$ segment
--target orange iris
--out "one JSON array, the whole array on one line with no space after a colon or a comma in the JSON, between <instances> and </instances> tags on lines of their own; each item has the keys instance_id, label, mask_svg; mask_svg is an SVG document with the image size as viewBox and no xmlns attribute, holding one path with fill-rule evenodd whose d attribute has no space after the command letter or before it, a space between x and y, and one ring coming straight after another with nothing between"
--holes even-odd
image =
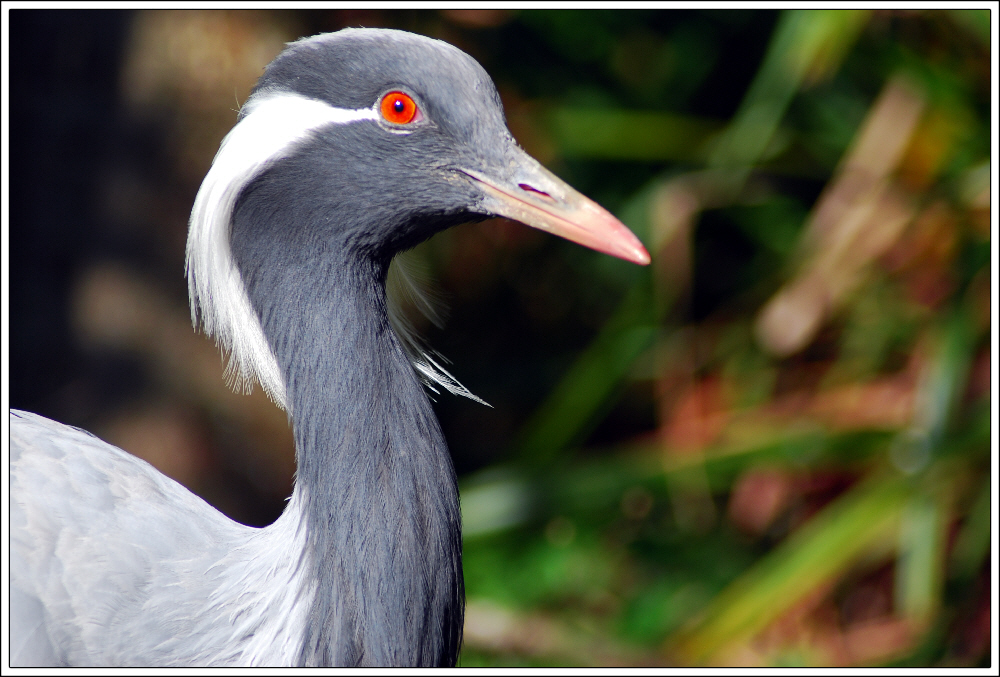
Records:
<instances>
[{"instance_id":1,"label":"orange iris","mask_svg":"<svg viewBox=\"0 0 1000 677\"><path fill-rule=\"evenodd\" d=\"M380 112L384 119L395 124L406 124L412 122L417 113L417 106L413 99L405 93L398 91L393 91L385 95L381 101L380 106Z\"/></svg>"}]
</instances>

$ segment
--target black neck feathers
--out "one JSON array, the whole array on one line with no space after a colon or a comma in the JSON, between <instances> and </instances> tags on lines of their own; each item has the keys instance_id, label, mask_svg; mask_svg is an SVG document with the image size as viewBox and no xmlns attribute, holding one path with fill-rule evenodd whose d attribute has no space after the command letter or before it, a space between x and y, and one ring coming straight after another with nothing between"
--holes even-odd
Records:
<instances>
[{"instance_id":1,"label":"black neck feathers","mask_svg":"<svg viewBox=\"0 0 1000 677\"><path fill-rule=\"evenodd\" d=\"M461 532L457 485L451 460L432 408L387 318L384 293L388 259L357 250L350 235L359 227L332 228L327 214L322 223L310 223L308 213L289 216L265 189L243 194L232 217L231 252L284 379L297 448L297 490L304 512L310 576L316 587L301 657L302 665L433 666L456 663L465 608L461 566Z\"/></svg>"}]
</instances>

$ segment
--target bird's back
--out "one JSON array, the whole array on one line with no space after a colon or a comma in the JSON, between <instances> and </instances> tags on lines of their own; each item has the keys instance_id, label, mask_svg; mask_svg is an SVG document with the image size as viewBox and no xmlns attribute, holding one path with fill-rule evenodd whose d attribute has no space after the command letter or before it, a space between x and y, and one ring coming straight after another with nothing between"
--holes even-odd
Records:
<instances>
[{"instance_id":1,"label":"bird's back","mask_svg":"<svg viewBox=\"0 0 1000 677\"><path fill-rule=\"evenodd\" d=\"M141 460L85 432L30 413L11 410L11 660L13 665L123 665L236 664L246 662L245 647L233 639L233 624L225 618L239 613L218 596L228 578L247 574L232 557L261 531L232 522L194 495Z\"/></svg>"}]
</instances>

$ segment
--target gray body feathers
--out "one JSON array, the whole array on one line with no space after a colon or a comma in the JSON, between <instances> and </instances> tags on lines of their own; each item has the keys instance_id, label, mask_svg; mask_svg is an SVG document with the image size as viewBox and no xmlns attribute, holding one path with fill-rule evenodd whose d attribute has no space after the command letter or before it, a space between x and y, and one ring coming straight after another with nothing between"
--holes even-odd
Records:
<instances>
[{"instance_id":1,"label":"gray body feathers","mask_svg":"<svg viewBox=\"0 0 1000 677\"><path fill-rule=\"evenodd\" d=\"M295 664L298 648L290 641L297 628L267 627L266 605L283 604L276 596L294 597L296 559L270 563L266 571L252 557L262 551L288 553L296 529L281 521L263 530L236 524L147 463L86 433L30 413L11 411L11 582L12 598L11 659L13 665L133 666ZM269 647L259 646L266 633L276 641ZM273 581L280 572L282 586L276 589Z\"/></svg>"}]
</instances>

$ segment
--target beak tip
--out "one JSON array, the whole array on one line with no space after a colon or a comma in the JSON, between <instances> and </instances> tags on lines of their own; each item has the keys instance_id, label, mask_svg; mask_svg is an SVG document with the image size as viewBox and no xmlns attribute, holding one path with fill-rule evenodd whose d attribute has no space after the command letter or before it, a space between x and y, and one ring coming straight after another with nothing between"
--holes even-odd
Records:
<instances>
[{"instance_id":1,"label":"beak tip","mask_svg":"<svg viewBox=\"0 0 1000 677\"><path fill-rule=\"evenodd\" d=\"M647 250L641 245L634 253L631 261L639 265L649 265L651 262L651 257Z\"/></svg>"},{"instance_id":2,"label":"beak tip","mask_svg":"<svg viewBox=\"0 0 1000 677\"><path fill-rule=\"evenodd\" d=\"M630 232L629 232L623 224L622 227L628 235L629 242L621 242L615 251L607 251L617 257L632 263L645 266L651 263L651 256L641 242Z\"/></svg>"}]
</instances>

